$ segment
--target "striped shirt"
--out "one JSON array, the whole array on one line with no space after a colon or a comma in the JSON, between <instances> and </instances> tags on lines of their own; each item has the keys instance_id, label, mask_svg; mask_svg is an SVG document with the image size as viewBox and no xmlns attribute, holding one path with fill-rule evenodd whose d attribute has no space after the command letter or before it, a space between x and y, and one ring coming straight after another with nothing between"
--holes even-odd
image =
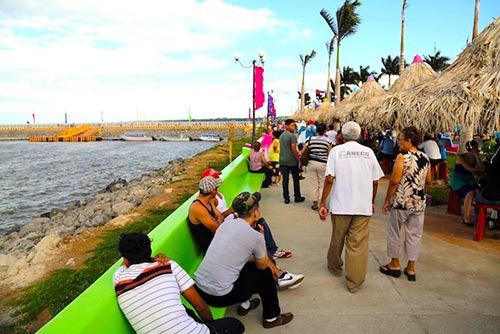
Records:
<instances>
[{"instance_id":1,"label":"striped shirt","mask_svg":"<svg viewBox=\"0 0 500 334\"><path fill-rule=\"evenodd\" d=\"M189 276L176 262L170 260L167 265L160 266L157 262L135 264L128 267L121 265L114 274L113 281L119 305L121 309L137 334L147 333L151 334L162 333L172 334L176 333L209 334L208 326L197 322L187 314L185 309L180 300L180 294L194 285L194 281Z\"/></svg>"},{"instance_id":2,"label":"striped shirt","mask_svg":"<svg viewBox=\"0 0 500 334\"><path fill-rule=\"evenodd\" d=\"M306 143L309 149L310 160L326 163L328 159L328 148L331 144L330 140L326 137L322 136L312 136Z\"/></svg>"}]
</instances>

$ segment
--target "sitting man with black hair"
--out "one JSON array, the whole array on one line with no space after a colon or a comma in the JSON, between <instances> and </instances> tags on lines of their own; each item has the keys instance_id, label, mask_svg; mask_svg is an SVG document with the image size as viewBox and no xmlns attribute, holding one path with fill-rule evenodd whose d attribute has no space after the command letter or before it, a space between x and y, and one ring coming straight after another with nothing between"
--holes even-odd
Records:
<instances>
[{"instance_id":1,"label":"sitting man with black hair","mask_svg":"<svg viewBox=\"0 0 500 334\"><path fill-rule=\"evenodd\" d=\"M245 315L251 310L256 308L261 303L258 298L250 299L253 294L259 294L262 301L263 311L263 327L268 328L283 325L291 321L293 317L292 313L281 314L275 281L273 274L269 266L270 260L267 254L263 227L256 224L260 217L259 202L261 198L261 194L257 192L252 194L248 192L242 192L232 201L232 207L239 217L228 223L224 223L219 226L201 264L195 274L196 287L200 294L210 305L224 307L239 303L238 315Z\"/></svg>"},{"instance_id":2,"label":"sitting man with black hair","mask_svg":"<svg viewBox=\"0 0 500 334\"><path fill-rule=\"evenodd\" d=\"M118 268L113 277L114 284L119 306L134 329L138 334L145 333L198 333L202 334L227 333L241 334L245 329L241 322L234 318L214 319L208 306L195 289L194 282L184 270L175 262L162 256L157 262L151 256L151 243L149 237L141 233L132 233L122 235L119 242L119 250L123 258L123 265ZM203 321L198 318L193 312L182 305L180 298L180 293L194 307Z\"/></svg>"}]
</instances>

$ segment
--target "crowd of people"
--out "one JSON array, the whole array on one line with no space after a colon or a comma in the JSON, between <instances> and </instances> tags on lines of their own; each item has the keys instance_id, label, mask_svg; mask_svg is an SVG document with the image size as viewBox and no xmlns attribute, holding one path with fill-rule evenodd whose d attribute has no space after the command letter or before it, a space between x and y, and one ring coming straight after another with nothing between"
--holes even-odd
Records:
<instances>
[{"instance_id":1,"label":"crowd of people","mask_svg":"<svg viewBox=\"0 0 500 334\"><path fill-rule=\"evenodd\" d=\"M326 261L328 270L336 277L344 275L348 292L355 293L360 290L366 278L368 263L369 221L375 210L375 200L380 179L390 174L382 212L389 215L387 223L387 255L390 261L378 269L382 274L399 278L403 272L409 282L416 282L416 269L423 232L427 186L437 174L436 166L442 161L440 140L423 134L414 127L405 128L399 133L389 131L378 136L365 131L356 122L347 122L337 131L323 123L310 123L298 130L294 120L288 118L283 125L271 128L272 141L265 153L259 142L255 142L247 160L250 172L265 174L262 189L273 185L281 186L284 204L290 204L289 178L292 174L294 203L304 202L300 187L301 174L306 168L310 191L311 209L317 211L320 220L325 221L330 218L332 230ZM219 171L209 168L202 173L199 183L199 194L189 207L188 224L194 240L204 253L203 260L192 278L174 261L161 254L152 259L149 237L139 233L126 234L120 239L119 250L123 257L123 264L114 274L114 283L119 305L137 333L242 333L246 330L240 320L231 317L214 320L208 306L225 307L238 304L237 315L244 316L262 304L262 327L269 328L284 325L293 320L293 313L281 311L278 290L299 288L304 279L304 274L295 274L279 267L276 260L290 258L293 252L279 248L268 223L260 214L261 193L242 192L235 197L229 207L223 194L219 191L222 181ZM500 144L485 165L480 158L477 142L471 141L467 143L467 153L457 156L457 162L451 176L451 189L464 199L464 224L473 224L472 201L500 204ZM193 306L197 314L182 305L180 295ZM484 172L480 187L472 173ZM406 267L402 268L400 257L406 259ZM378 146L378 157L373 147ZM405 239L401 243L403 229ZM384 165L384 159L391 162Z\"/></svg>"}]
</instances>

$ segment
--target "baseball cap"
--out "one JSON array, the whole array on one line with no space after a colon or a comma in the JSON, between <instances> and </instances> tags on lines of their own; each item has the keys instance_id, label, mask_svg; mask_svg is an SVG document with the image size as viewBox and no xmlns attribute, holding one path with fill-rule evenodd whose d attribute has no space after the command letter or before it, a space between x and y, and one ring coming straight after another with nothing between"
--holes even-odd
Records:
<instances>
[{"instance_id":1,"label":"baseball cap","mask_svg":"<svg viewBox=\"0 0 500 334\"><path fill-rule=\"evenodd\" d=\"M258 192L253 193L247 192L243 192L236 196L232 203L232 207L237 214L244 217L253 211L259 202L261 198L261 194Z\"/></svg>"},{"instance_id":2,"label":"baseball cap","mask_svg":"<svg viewBox=\"0 0 500 334\"><path fill-rule=\"evenodd\" d=\"M208 194L215 190L221 185L222 181L220 178L215 178L212 176L207 176L203 178L202 178L199 183L199 189L202 194Z\"/></svg>"},{"instance_id":3,"label":"baseball cap","mask_svg":"<svg viewBox=\"0 0 500 334\"><path fill-rule=\"evenodd\" d=\"M202 179L208 176L211 176L217 179L218 178L220 177L221 172L216 170L212 168L207 168L201 175L201 177Z\"/></svg>"}]
</instances>

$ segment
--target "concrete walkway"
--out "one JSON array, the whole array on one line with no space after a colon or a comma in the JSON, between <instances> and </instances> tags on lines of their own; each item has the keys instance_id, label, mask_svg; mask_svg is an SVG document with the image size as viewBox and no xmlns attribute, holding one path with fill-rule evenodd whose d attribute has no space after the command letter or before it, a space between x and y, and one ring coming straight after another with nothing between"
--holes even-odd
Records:
<instances>
[{"instance_id":1,"label":"concrete walkway","mask_svg":"<svg viewBox=\"0 0 500 334\"><path fill-rule=\"evenodd\" d=\"M261 306L244 317L236 316L236 307L230 307L227 314L241 319L249 333L399 333L500 333L500 240L491 239L491 232L480 243L472 241L473 229L462 226L460 217L447 215L444 207L430 207L426 216L426 229L423 238L420 259L416 266L417 282L409 282L404 275L396 279L379 273L379 266L389 262L386 253L386 227L387 217L380 212L388 181L384 179L380 181L377 199L377 213L371 218L368 272L364 285L357 294L348 293L344 277L335 277L326 269L326 256L331 234L331 223L329 219L325 222L319 220L317 212L310 209L311 204L307 179L301 182L302 195L306 197L306 202L297 204L293 203L287 205L283 204L281 187L272 186L262 190L263 197L261 212L271 226L275 238L280 247L293 252L293 258L278 260L279 267L292 272L305 274L306 278L298 289L279 292L281 312L293 312L295 317L290 324L267 330L261 326Z\"/></svg>"}]
</instances>

